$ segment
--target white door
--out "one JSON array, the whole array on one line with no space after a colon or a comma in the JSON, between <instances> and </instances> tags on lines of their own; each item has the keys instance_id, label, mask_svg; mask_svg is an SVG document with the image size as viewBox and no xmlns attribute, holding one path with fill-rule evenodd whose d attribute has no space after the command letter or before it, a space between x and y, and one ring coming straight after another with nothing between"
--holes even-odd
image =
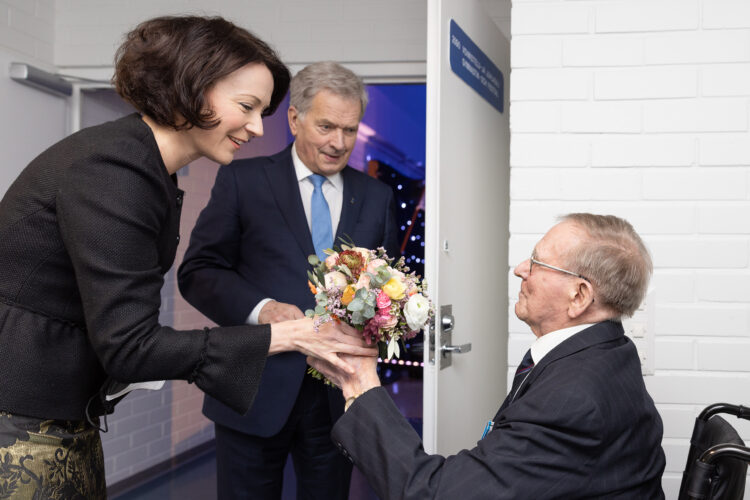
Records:
<instances>
[{"instance_id":1,"label":"white door","mask_svg":"<svg viewBox=\"0 0 750 500\"><path fill-rule=\"evenodd\" d=\"M425 334L424 409L423 437L426 450L431 453L450 454L475 445L488 419L493 417L505 395L507 370L509 151L508 92L510 44L476 0L428 0L427 100L425 273L431 296L437 307L434 342ZM451 305L454 322L451 345L472 344L469 352L453 355L450 367L441 354L440 306ZM431 346L437 347L434 362L430 362Z\"/></svg>"}]
</instances>

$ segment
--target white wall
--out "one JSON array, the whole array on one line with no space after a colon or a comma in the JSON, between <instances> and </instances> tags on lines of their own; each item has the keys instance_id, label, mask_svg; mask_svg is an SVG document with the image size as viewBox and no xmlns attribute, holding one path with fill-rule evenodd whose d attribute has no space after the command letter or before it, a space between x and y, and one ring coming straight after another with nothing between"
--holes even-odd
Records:
<instances>
[{"instance_id":1,"label":"white wall","mask_svg":"<svg viewBox=\"0 0 750 500\"><path fill-rule=\"evenodd\" d=\"M665 448L668 459L665 483L668 498L675 497L694 415L705 405L720 400L748 403L750 378L750 142L748 99L750 95L750 1L734 0L515 0L509 16L507 0L482 0L492 17L507 34L512 19L511 132L511 266L527 256L534 242L553 224L556 215L576 210L618 214L631 220L651 248L656 266L655 374L646 381L665 421ZM139 21L158 14L200 11L225 15L270 41L291 65L329 58L400 74L418 75L424 66L426 0L215 1L151 0L0 0L0 69L12 59L108 79L113 52L123 33ZM24 164L64 134L66 114L62 100L0 77L0 101L5 112L0 116L0 150L4 154L0 175L1 193ZM161 401L133 399L122 411L172 413L172 426L186 425L182 443L205 435L194 388L186 385L185 405L156 410ZM112 458L145 441L159 442L152 436L133 437L125 424L115 431L108 452ZM523 324L510 319L509 364L518 363L530 334ZM126 477L142 467L140 450L109 464L110 479ZM179 297L165 297L165 314L184 325L203 321L181 306ZM212 180L211 170L194 167L189 176L207 176L187 183L199 186ZM511 278L511 297L517 294L517 279ZM739 426L745 439L750 440L749 426ZM131 422L140 429L144 422L141 416Z\"/></svg>"},{"instance_id":2,"label":"white wall","mask_svg":"<svg viewBox=\"0 0 750 500\"><path fill-rule=\"evenodd\" d=\"M63 98L44 93L10 80L8 70L11 62L22 62L48 70L53 70L54 9L52 0L0 0L0 104L2 111L0 115L0 150L2 157L0 164L0 197L27 164L43 150L64 136L66 124L66 103Z\"/></svg>"},{"instance_id":3,"label":"white wall","mask_svg":"<svg viewBox=\"0 0 750 500\"><path fill-rule=\"evenodd\" d=\"M676 498L695 414L706 405L717 401L750 404L750 131L748 127L750 88L750 3L746 0L625 0L544 1L514 0L512 8L511 143L511 225L510 262L514 264L528 256L535 240L553 224L556 215L574 211L610 213L628 218L648 243L655 265L655 374L645 379L664 420L667 464L664 482L667 498ZM516 365L528 343L528 331L521 322L511 320L510 362ZM740 425L744 440L750 440L750 425ZM511 298L517 294L518 278L511 280Z\"/></svg>"}]
</instances>

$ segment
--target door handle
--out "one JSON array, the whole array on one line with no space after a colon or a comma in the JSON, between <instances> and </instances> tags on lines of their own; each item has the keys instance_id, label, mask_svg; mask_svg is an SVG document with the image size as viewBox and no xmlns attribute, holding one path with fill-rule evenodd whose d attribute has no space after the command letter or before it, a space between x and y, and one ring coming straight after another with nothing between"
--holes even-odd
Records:
<instances>
[{"instance_id":1,"label":"door handle","mask_svg":"<svg viewBox=\"0 0 750 500\"><path fill-rule=\"evenodd\" d=\"M440 347L441 352L447 353L451 353L460 354L470 352L472 348L472 343L466 343L459 345L444 345Z\"/></svg>"}]
</instances>

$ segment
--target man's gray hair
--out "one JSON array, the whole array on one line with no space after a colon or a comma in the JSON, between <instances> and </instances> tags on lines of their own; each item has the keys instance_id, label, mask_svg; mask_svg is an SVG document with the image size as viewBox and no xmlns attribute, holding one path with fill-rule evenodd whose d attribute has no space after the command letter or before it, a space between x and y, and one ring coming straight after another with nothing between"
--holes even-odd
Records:
<instances>
[{"instance_id":1,"label":"man's gray hair","mask_svg":"<svg viewBox=\"0 0 750 500\"><path fill-rule=\"evenodd\" d=\"M587 213L573 213L560 217L560 221L573 223L588 234L579 246L569 251L564 258L568 268L588 278L595 286L597 297L606 306L612 309L622 316L632 316L644 299L653 269L652 260L645 245L630 223L623 219L610 215L598 215Z\"/></svg>"},{"instance_id":2,"label":"man's gray hair","mask_svg":"<svg viewBox=\"0 0 750 500\"><path fill-rule=\"evenodd\" d=\"M310 64L301 70L292 78L290 86L290 105L294 107L301 116L305 115L312 105L312 100L318 92L325 89L341 97L359 100L361 105L360 121L364 114L368 101L368 94L362 81L355 73L335 62L327 61Z\"/></svg>"}]
</instances>

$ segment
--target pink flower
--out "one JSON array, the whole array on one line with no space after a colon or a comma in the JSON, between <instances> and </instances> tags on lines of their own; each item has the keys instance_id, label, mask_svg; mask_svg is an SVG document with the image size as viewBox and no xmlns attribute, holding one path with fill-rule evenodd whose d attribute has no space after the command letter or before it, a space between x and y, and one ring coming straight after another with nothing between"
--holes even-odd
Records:
<instances>
[{"instance_id":1,"label":"pink flower","mask_svg":"<svg viewBox=\"0 0 750 500\"><path fill-rule=\"evenodd\" d=\"M370 288L370 277L368 274L364 273L359 276L359 279L355 285L355 289L365 288L368 289Z\"/></svg>"},{"instance_id":2,"label":"pink flower","mask_svg":"<svg viewBox=\"0 0 750 500\"><path fill-rule=\"evenodd\" d=\"M384 328L386 329L395 327L399 319L395 316L392 316L388 310L379 310L375 316L372 321L374 321L380 328Z\"/></svg>"},{"instance_id":3,"label":"pink flower","mask_svg":"<svg viewBox=\"0 0 750 500\"><path fill-rule=\"evenodd\" d=\"M377 307L381 310L388 310L391 304L391 300L385 292L381 289L378 293L376 300Z\"/></svg>"},{"instance_id":4,"label":"pink flower","mask_svg":"<svg viewBox=\"0 0 750 500\"><path fill-rule=\"evenodd\" d=\"M330 270L334 268L337 264L338 257L338 253L334 253L325 258L325 262L324 260L327 269Z\"/></svg>"},{"instance_id":5,"label":"pink flower","mask_svg":"<svg viewBox=\"0 0 750 500\"><path fill-rule=\"evenodd\" d=\"M381 259L376 259L374 260L373 260L368 263L366 271L373 274L376 274L378 268L384 265L388 266L385 260Z\"/></svg>"}]
</instances>

